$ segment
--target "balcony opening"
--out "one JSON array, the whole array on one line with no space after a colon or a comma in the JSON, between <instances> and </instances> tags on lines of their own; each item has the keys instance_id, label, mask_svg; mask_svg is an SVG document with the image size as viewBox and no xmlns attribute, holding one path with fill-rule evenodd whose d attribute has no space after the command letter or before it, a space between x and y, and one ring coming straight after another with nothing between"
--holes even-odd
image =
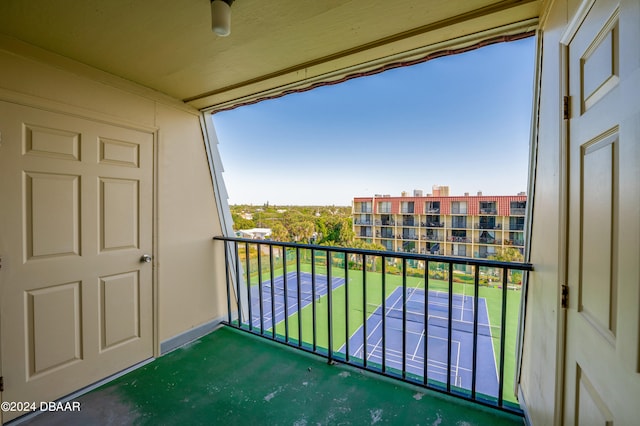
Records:
<instances>
[{"instance_id":1,"label":"balcony opening","mask_svg":"<svg viewBox=\"0 0 640 426\"><path fill-rule=\"evenodd\" d=\"M386 72L219 113L214 116L231 204L247 210L287 210L269 219L270 226L284 231L270 241L253 242L221 236L227 257L229 306L228 325L338 361L489 405L518 412L517 399L513 392L517 369L516 352L522 296L522 278L532 266L519 261L504 267L505 250L524 252L527 164L533 74L534 40L530 38ZM426 182L449 182L454 187L434 185L430 193L408 189ZM348 209L346 228L337 216L338 207ZM502 167L487 168L498 161ZM314 239L294 236L315 235Z\"/></svg>"}]
</instances>

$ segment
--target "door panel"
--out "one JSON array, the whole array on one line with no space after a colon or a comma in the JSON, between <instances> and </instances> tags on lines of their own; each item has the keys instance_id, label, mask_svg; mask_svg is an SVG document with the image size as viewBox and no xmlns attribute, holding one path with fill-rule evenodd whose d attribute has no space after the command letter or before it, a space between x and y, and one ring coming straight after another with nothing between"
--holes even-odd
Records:
<instances>
[{"instance_id":1,"label":"door panel","mask_svg":"<svg viewBox=\"0 0 640 426\"><path fill-rule=\"evenodd\" d=\"M2 298L0 302L2 367L5 387L2 398L8 401L47 401L54 400L146 359L153 355L152 312L152 264L139 262L142 255L152 253L153 134L58 113L0 102L0 131L3 135L0 150L0 189L4 202L0 206L0 251L3 255ZM4 422L21 413L4 413Z\"/></svg>"},{"instance_id":2,"label":"door panel","mask_svg":"<svg viewBox=\"0 0 640 426\"><path fill-rule=\"evenodd\" d=\"M640 323L640 222L637 217L640 210L640 128L640 96L629 97L624 94L640 91L638 78L640 57L636 39L627 35L638 33L640 23L638 7L631 2L596 0L574 29L573 35L567 42L568 87L570 99L570 118L568 124L568 212L567 283L569 287L569 303L566 315L566 333L564 395L564 423L568 425L618 425L636 424L639 416L640 377L638 370Z\"/></svg>"}]
</instances>

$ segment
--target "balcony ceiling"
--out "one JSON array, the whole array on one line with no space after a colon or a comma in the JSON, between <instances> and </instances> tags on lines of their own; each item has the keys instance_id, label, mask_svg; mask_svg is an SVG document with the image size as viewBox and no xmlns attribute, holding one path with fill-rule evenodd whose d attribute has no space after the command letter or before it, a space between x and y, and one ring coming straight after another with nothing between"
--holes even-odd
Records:
<instances>
[{"instance_id":1,"label":"balcony ceiling","mask_svg":"<svg viewBox=\"0 0 640 426\"><path fill-rule=\"evenodd\" d=\"M232 32L228 38L217 37L211 30L209 0L56 0L1 0L0 12L0 47L22 48L35 54L36 50L23 46L24 42L167 94L199 108L223 108L322 82L341 79L348 75L378 68L385 63L409 60L432 52L476 43L480 40L502 34L518 34L535 29L542 0L269 0L237 0L232 7Z\"/></svg>"}]
</instances>

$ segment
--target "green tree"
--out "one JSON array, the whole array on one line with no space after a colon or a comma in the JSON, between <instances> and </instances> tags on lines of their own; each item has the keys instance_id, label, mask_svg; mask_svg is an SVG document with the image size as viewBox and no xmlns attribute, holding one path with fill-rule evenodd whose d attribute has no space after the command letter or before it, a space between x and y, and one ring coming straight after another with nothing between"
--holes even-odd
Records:
<instances>
[{"instance_id":1,"label":"green tree","mask_svg":"<svg viewBox=\"0 0 640 426\"><path fill-rule=\"evenodd\" d=\"M279 222L275 222L271 227L271 239L275 241L286 242L290 241L289 232L283 224Z\"/></svg>"},{"instance_id":2,"label":"green tree","mask_svg":"<svg viewBox=\"0 0 640 426\"><path fill-rule=\"evenodd\" d=\"M521 252L517 249L513 247L499 248L495 255L489 256L488 259L507 262L523 262L524 258ZM522 280L522 272L509 269L508 272L508 280L513 283L517 284L521 284Z\"/></svg>"},{"instance_id":3,"label":"green tree","mask_svg":"<svg viewBox=\"0 0 640 426\"><path fill-rule=\"evenodd\" d=\"M308 220L297 220L290 225L289 230L290 235L292 235L294 240L301 243L308 243L313 235L315 231L315 227L313 222Z\"/></svg>"},{"instance_id":4,"label":"green tree","mask_svg":"<svg viewBox=\"0 0 640 426\"><path fill-rule=\"evenodd\" d=\"M242 217L238 214L233 213L232 215L233 223L234 223L233 227L235 230L250 229L255 228L255 222L252 220L246 219Z\"/></svg>"},{"instance_id":5,"label":"green tree","mask_svg":"<svg viewBox=\"0 0 640 426\"><path fill-rule=\"evenodd\" d=\"M512 262L523 262L524 259L522 254L517 248L511 247L507 247L503 248L499 248L494 255L488 257L488 259L499 261Z\"/></svg>"}]
</instances>

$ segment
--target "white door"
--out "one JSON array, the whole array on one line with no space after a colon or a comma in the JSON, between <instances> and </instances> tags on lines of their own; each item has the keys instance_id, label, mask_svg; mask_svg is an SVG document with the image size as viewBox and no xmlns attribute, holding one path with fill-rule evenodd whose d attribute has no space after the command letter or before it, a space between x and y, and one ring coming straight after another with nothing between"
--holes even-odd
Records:
<instances>
[{"instance_id":1,"label":"white door","mask_svg":"<svg viewBox=\"0 0 640 426\"><path fill-rule=\"evenodd\" d=\"M153 134L63 114L0 102L0 254L1 258L0 345L4 391L1 398L5 401L51 401L153 356L152 295L152 263L141 263L141 258L152 251ZM25 413L5 412L3 422Z\"/></svg>"},{"instance_id":2,"label":"white door","mask_svg":"<svg viewBox=\"0 0 640 426\"><path fill-rule=\"evenodd\" d=\"M632 1L597 0L589 9L585 8L566 39L570 110L568 129L569 178L568 183L568 269L569 303L567 311L564 396L564 424L569 425L631 425L640 423L640 131L640 3Z\"/></svg>"}]
</instances>

